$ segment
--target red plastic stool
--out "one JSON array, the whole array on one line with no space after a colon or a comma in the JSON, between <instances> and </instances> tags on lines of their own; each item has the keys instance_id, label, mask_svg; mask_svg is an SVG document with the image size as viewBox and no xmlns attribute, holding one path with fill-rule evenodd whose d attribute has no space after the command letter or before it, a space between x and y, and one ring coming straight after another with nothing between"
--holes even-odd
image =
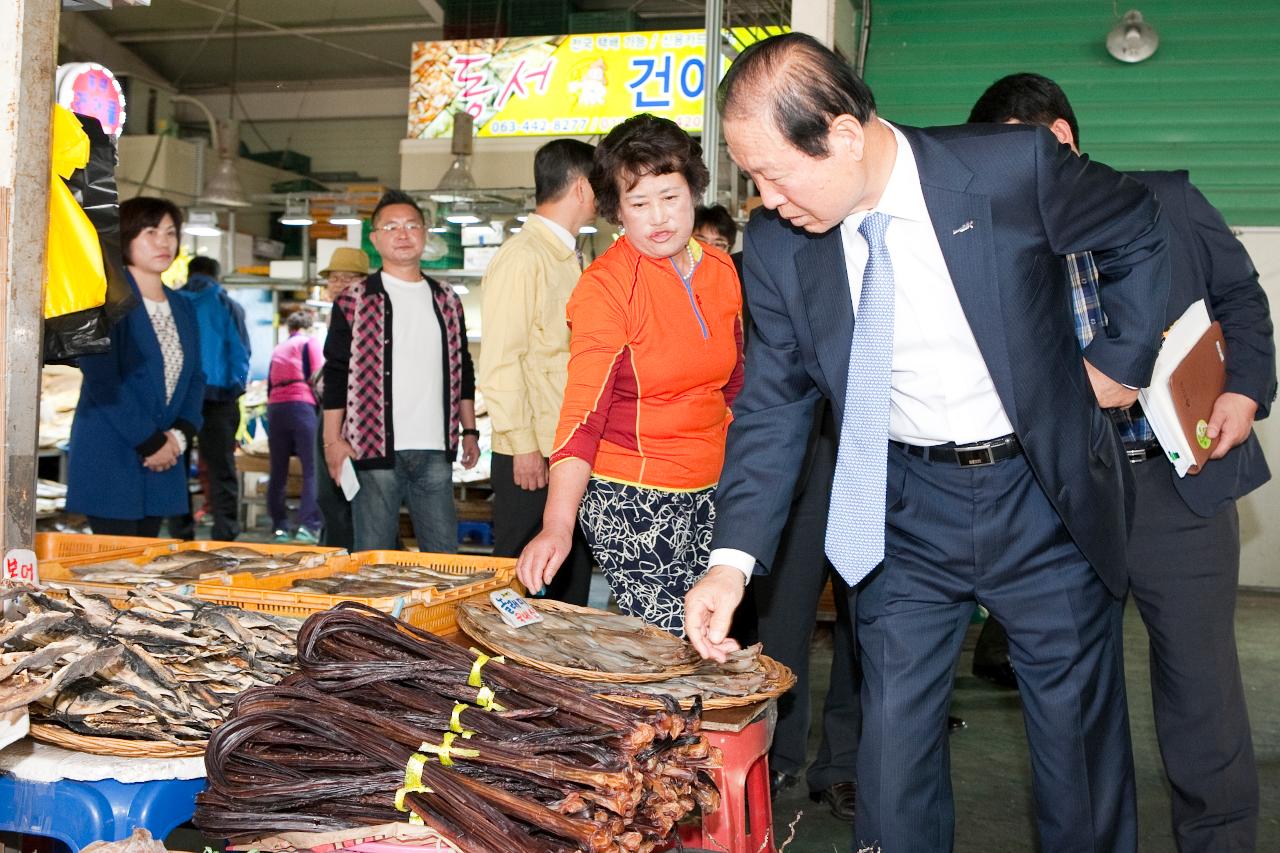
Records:
<instances>
[{"instance_id":1,"label":"red plastic stool","mask_svg":"<svg viewBox=\"0 0 1280 853\"><path fill-rule=\"evenodd\" d=\"M683 845L724 853L776 853L773 836L771 800L769 786L768 754L776 720L776 707L771 700L767 706L757 706L753 721L736 731L715 730L714 711L707 715L713 719L704 725L704 733L711 744L723 751L723 767L711 774L720 792L722 804L716 812L704 815L701 824L685 824L680 827L680 837Z\"/></svg>"}]
</instances>

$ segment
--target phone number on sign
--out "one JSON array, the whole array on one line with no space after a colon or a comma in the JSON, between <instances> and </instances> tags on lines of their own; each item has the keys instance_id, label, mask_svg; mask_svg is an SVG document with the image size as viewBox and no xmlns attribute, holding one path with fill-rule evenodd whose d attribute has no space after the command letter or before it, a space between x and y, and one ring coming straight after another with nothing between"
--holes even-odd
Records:
<instances>
[{"instance_id":1,"label":"phone number on sign","mask_svg":"<svg viewBox=\"0 0 1280 853\"><path fill-rule=\"evenodd\" d=\"M489 132L494 135L538 134L551 133L581 134L589 132L590 118L557 118L552 120L542 119L530 119L521 121L509 120L497 120L489 123Z\"/></svg>"}]
</instances>

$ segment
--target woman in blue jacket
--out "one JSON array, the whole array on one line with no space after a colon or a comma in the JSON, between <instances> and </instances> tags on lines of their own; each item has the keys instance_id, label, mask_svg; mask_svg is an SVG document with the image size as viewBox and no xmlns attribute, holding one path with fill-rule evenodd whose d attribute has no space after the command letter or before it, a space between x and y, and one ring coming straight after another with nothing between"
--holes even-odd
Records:
<instances>
[{"instance_id":1,"label":"woman in blue jacket","mask_svg":"<svg viewBox=\"0 0 1280 853\"><path fill-rule=\"evenodd\" d=\"M170 201L140 196L120 205L121 240L130 283L141 302L111 329L111 351L78 359L84 378L70 440L67 510L87 515L94 534L157 536L164 517L188 512L187 474L182 463L184 450L200 425L204 385L197 325L192 307L163 285L161 277L178 252L181 213Z\"/></svg>"}]
</instances>

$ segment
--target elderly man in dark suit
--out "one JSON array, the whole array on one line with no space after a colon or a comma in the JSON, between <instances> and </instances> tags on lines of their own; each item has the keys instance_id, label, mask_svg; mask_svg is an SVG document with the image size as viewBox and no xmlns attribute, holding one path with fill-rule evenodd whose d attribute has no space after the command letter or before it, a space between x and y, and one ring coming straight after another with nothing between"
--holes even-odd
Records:
<instances>
[{"instance_id":1,"label":"elderly man in dark suit","mask_svg":"<svg viewBox=\"0 0 1280 853\"><path fill-rule=\"evenodd\" d=\"M1140 183L1072 154L1042 128L986 125L922 130L892 125L876 116L873 95L840 59L808 36L790 34L760 42L739 56L721 86L725 137L735 162L753 178L769 211L747 226L745 284L756 332L719 487L711 569L686 600L689 637L704 655L719 658L732 646L724 630L754 568L771 563L817 396L830 398L841 430L825 546L834 565L855 588L863 675L863 721L858 763L857 846L879 845L887 853L951 850L954 823L945 724L955 662L975 599L1006 623L1023 693L1043 851L1130 851L1136 848L1135 797L1123 675L1121 618L1132 473L1104 407L1128 406L1149 378L1164 322L1169 280L1165 230L1157 203ZM1099 269L1099 297L1112 325L1080 357L1060 255L1091 250Z\"/></svg>"},{"instance_id":2,"label":"elderly man in dark suit","mask_svg":"<svg viewBox=\"0 0 1280 853\"><path fill-rule=\"evenodd\" d=\"M1258 776L1233 630L1240 551L1236 500L1266 482L1271 476L1251 424L1267 414L1276 395L1275 349L1268 302L1248 253L1184 171L1128 172L1156 194L1171 233L1172 283L1165 321L1171 325L1192 303L1204 299L1211 317L1221 322L1226 340L1227 387L1215 404L1207 429L1216 443L1208 463L1196 475L1179 478L1158 445L1138 406L1112 412L1133 468L1137 489L1137 512L1129 549L1130 592L1148 629L1153 708L1158 739L1171 792L1174 836L1180 853L1256 850L1259 812ZM1055 82L1038 74L1018 73L997 80L975 103L969 121L1037 124L1048 128L1061 143L1079 152L1079 125L1067 96ZM1082 345L1105 331L1107 320L1099 309L1091 259L1087 254L1067 257L1078 332Z\"/></svg>"}]
</instances>

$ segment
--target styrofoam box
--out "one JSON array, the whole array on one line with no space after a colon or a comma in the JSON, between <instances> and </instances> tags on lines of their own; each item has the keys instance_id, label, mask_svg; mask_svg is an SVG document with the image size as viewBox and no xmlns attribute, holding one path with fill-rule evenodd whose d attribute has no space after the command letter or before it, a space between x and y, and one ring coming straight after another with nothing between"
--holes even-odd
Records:
<instances>
[{"instance_id":1,"label":"styrofoam box","mask_svg":"<svg viewBox=\"0 0 1280 853\"><path fill-rule=\"evenodd\" d=\"M484 271L499 249L499 246L481 246L464 248L464 261L463 268L467 270Z\"/></svg>"},{"instance_id":2,"label":"styrofoam box","mask_svg":"<svg viewBox=\"0 0 1280 853\"><path fill-rule=\"evenodd\" d=\"M303 276L302 260L281 260L279 261L271 261L269 267L269 274L271 278L301 280ZM317 267L312 261L309 278L314 276Z\"/></svg>"},{"instance_id":3,"label":"styrofoam box","mask_svg":"<svg viewBox=\"0 0 1280 853\"><path fill-rule=\"evenodd\" d=\"M502 222L483 225L471 225L463 226L461 230L461 242L464 247L475 246L493 246L499 244L503 241L503 231Z\"/></svg>"}]
</instances>

